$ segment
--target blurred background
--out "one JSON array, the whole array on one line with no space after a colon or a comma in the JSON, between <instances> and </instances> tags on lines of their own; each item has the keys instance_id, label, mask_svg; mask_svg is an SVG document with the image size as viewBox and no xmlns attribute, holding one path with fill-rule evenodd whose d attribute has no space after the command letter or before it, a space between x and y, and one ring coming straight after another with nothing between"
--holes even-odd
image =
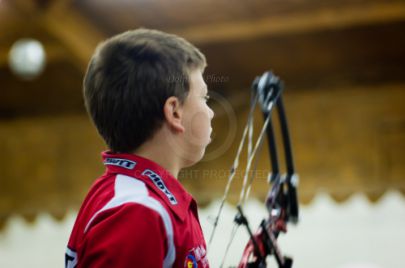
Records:
<instances>
[{"instance_id":1,"label":"blurred background","mask_svg":"<svg viewBox=\"0 0 405 268\"><path fill-rule=\"evenodd\" d=\"M65 246L77 211L93 180L104 171L100 154L106 148L85 113L82 97L82 80L88 62L97 44L104 39L121 32L140 27L153 28L180 35L196 45L207 57L208 65L204 76L212 96L211 105L217 114L213 121L214 139L201 163L182 172L178 178L194 196L202 208L200 216L204 231L208 235L213 227L211 223L224 189L249 110L250 86L253 78L271 69L285 82L286 88L284 95L297 169L300 176L299 197L302 206L301 223L280 239L286 252L295 257L296 267L369 268L404 268L403 260L405 229L405 0L253 0L249 1L217 0L114 0L0 0L0 267L63 267ZM258 171L246 210L254 223L266 215L263 202L269 189L266 179L269 169L267 151L263 150L259 157ZM238 200L243 173L237 173L224 214L220 235L209 252L212 267L218 267L222 260L234 214L233 204ZM238 264L247 237L244 229L240 231L225 263L229 266ZM258 129L262 123L259 110L255 124Z\"/></svg>"}]
</instances>

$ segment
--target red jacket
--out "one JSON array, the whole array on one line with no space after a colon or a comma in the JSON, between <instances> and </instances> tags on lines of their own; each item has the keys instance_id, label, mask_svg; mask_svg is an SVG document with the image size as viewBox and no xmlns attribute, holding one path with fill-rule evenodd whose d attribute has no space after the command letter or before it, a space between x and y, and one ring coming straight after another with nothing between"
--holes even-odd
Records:
<instances>
[{"instance_id":1,"label":"red jacket","mask_svg":"<svg viewBox=\"0 0 405 268\"><path fill-rule=\"evenodd\" d=\"M209 267L206 255L206 246L198 217L196 202L177 180L165 170L154 162L138 156L126 154L113 154L105 152L102 157L107 168L105 173L95 181L83 203L78 215L69 240L66 255L65 268L99 268L108 267L121 268L146 267L150 268L159 267L195 267L204 268Z\"/></svg>"}]
</instances>

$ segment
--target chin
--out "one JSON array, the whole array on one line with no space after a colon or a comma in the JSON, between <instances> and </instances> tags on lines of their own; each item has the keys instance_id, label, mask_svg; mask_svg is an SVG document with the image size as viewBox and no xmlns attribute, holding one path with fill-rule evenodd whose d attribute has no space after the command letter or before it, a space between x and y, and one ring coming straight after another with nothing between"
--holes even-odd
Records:
<instances>
[{"instance_id":1,"label":"chin","mask_svg":"<svg viewBox=\"0 0 405 268\"><path fill-rule=\"evenodd\" d=\"M204 149L189 155L189 156L185 158L185 166L183 167L188 167L192 166L196 164L200 161L201 161L204 156L205 152L205 147Z\"/></svg>"}]
</instances>

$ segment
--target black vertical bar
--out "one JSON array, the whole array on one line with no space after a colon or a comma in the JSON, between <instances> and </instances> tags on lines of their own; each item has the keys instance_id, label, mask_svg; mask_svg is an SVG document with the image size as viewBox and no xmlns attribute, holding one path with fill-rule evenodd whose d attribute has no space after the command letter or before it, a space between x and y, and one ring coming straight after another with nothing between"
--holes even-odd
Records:
<instances>
[{"instance_id":1,"label":"black vertical bar","mask_svg":"<svg viewBox=\"0 0 405 268\"><path fill-rule=\"evenodd\" d=\"M279 118L280 127L281 129L283 142L287 173L286 176L286 181L288 188L287 196L288 200L288 208L287 212L289 220L295 223L298 222L299 214L299 206L296 187L296 182L292 182L292 178L295 174L294 162L293 161L292 149L289 132L282 96L280 96L277 102L277 107Z\"/></svg>"}]
</instances>

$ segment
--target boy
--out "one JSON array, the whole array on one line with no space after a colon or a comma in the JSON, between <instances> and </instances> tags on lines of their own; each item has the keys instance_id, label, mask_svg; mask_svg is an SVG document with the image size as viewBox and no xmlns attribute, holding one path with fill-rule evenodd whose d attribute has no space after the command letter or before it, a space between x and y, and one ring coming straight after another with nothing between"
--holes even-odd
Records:
<instances>
[{"instance_id":1,"label":"boy","mask_svg":"<svg viewBox=\"0 0 405 268\"><path fill-rule=\"evenodd\" d=\"M182 38L155 30L139 29L112 37L98 46L89 64L84 80L84 97L87 110L99 133L110 149L102 154L106 172L95 181L83 203L76 220L67 248L65 266L81 268L101 267L207 267L206 246L198 218L196 202L176 179L180 170L197 162L203 157L206 146L210 143L212 111L207 105L207 87L202 76L206 63L205 57L198 49Z\"/></svg>"}]
</instances>

